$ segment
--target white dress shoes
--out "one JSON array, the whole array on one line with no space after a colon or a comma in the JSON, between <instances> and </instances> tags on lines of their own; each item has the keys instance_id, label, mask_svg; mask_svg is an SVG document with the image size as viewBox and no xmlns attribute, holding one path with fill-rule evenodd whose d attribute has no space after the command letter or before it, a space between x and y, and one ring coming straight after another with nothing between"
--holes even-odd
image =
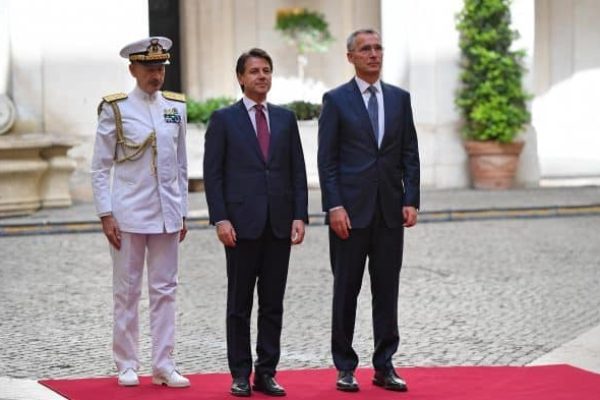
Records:
<instances>
[{"instance_id":1,"label":"white dress shoes","mask_svg":"<svg viewBox=\"0 0 600 400\"><path fill-rule=\"evenodd\" d=\"M119 372L118 377L118 384L121 386L137 386L139 385L139 381L137 373L132 368L128 368L123 371Z\"/></svg>"},{"instance_id":2,"label":"white dress shoes","mask_svg":"<svg viewBox=\"0 0 600 400\"><path fill-rule=\"evenodd\" d=\"M190 380L180 374L177 370L173 370L169 375L164 373L152 376L152 383L156 385L165 385L169 387L176 388L184 388L190 386Z\"/></svg>"}]
</instances>

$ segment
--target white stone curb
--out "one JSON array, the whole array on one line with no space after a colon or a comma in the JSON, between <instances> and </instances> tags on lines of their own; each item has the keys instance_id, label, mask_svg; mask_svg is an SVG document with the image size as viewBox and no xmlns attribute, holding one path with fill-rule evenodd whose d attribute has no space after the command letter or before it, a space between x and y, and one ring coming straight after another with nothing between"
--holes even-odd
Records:
<instances>
[{"instance_id":1,"label":"white stone curb","mask_svg":"<svg viewBox=\"0 0 600 400\"><path fill-rule=\"evenodd\" d=\"M36 380L22 379L18 379L7 377L0 377L0 400L65 400L65 398L59 395L35 381Z\"/></svg>"},{"instance_id":2,"label":"white stone curb","mask_svg":"<svg viewBox=\"0 0 600 400\"><path fill-rule=\"evenodd\" d=\"M548 353L533 361L530 365L563 364L567 364L596 373L600 373L600 325L586 332L573 340Z\"/></svg>"}]
</instances>

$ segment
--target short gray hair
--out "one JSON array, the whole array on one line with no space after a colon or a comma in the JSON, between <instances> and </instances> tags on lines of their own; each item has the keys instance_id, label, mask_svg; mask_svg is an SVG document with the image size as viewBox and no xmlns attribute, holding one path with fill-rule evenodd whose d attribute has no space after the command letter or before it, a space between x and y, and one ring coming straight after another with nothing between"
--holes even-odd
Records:
<instances>
[{"instance_id":1,"label":"short gray hair","mask_svg":"<svg viewBox=\"0 0 600 400\"><path fill-rule=\"evenodd\" d=\"M369 28L365 29L360 29L353 32L348 36L346 44L347 46L347 50L348 52L352 51L355 43L356 37L360 34L374 34L380 37L381 37L380 33L377 31L373 29Z\"/></svg>"}]
</instances>

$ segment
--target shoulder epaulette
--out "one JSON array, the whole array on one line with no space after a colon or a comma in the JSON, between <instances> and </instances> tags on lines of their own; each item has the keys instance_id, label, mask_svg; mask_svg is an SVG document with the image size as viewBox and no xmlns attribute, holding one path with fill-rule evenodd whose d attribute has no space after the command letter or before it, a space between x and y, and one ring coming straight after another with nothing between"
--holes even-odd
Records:
<instances>
[{"instance_id":1,"label":"shoulder epaulette","mask_svg":"<svg viewBox=\"0 0 600 400\"><path fill-rule=\"evenodd\" d=\"M116 93L114 94L108 95L103 97L103 100L110 103L112 102L126 99L129 96L125 93Z\"/></svg>"},{"instance_id":2,"label":"shoulder epaulette","mask_svg":"<svg viewBox=\"0 0 600 400\"><path fill-rule=\"evenodd\" d=\"M114 93L116 94L111 94L103 97L102 100L98 106L97 113L98 111L98 115L100 114L102 107L102 106L105 102L110 103L117 101L126 99L129 96L125 93Z\"/></svg>"},{"instance_id":3,"label":"shoulder epaulette","mask_svg":"<svg viewBox=\"0 0 600 400\"><path fill-rule=\"evenodd\" d=\"M186 102L186 97L184 94L170 91L163 91L162 94L164 98L180 102Z\"/></svg>"}]
</instances>

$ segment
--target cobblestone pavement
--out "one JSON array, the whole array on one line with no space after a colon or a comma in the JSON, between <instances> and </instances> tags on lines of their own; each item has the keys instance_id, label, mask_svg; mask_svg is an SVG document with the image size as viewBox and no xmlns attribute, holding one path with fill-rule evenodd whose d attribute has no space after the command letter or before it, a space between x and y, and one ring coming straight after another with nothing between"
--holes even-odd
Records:
<instances>
[{"instance_id":1,"label":"cobblestone pavement","mask_svg":"<svg viewBox=\"0 0 600 400\"><path fill-rule=\"evenodd\" d=\"M523 365L600 323L600 237L597 233L600 216L583 217L480 221L422 224L406 232L405 266L401 275L399 311L401 346L394 360L398 366L459 365ZM0 376L26 378L100 376L114 373L111 351L111 268L106 241L101 234L91 233L0 238L1 265L0 270ZM183 244L178 297L178 324L176 356L180 370L185 373L227 370L224 326L226 282L223 251L211 229L191 231ZM281 368L330 367L329 330L332 280L328 263L327 227L309 226L305 243L293 250L285 309ZM369 365L372 346L368 274L366 274L359 304L355 340L362 365ZM143 375L150 372L147 297L145 292L140 308L142 329L141 354Z\"/></svg>"}]
</instances>

